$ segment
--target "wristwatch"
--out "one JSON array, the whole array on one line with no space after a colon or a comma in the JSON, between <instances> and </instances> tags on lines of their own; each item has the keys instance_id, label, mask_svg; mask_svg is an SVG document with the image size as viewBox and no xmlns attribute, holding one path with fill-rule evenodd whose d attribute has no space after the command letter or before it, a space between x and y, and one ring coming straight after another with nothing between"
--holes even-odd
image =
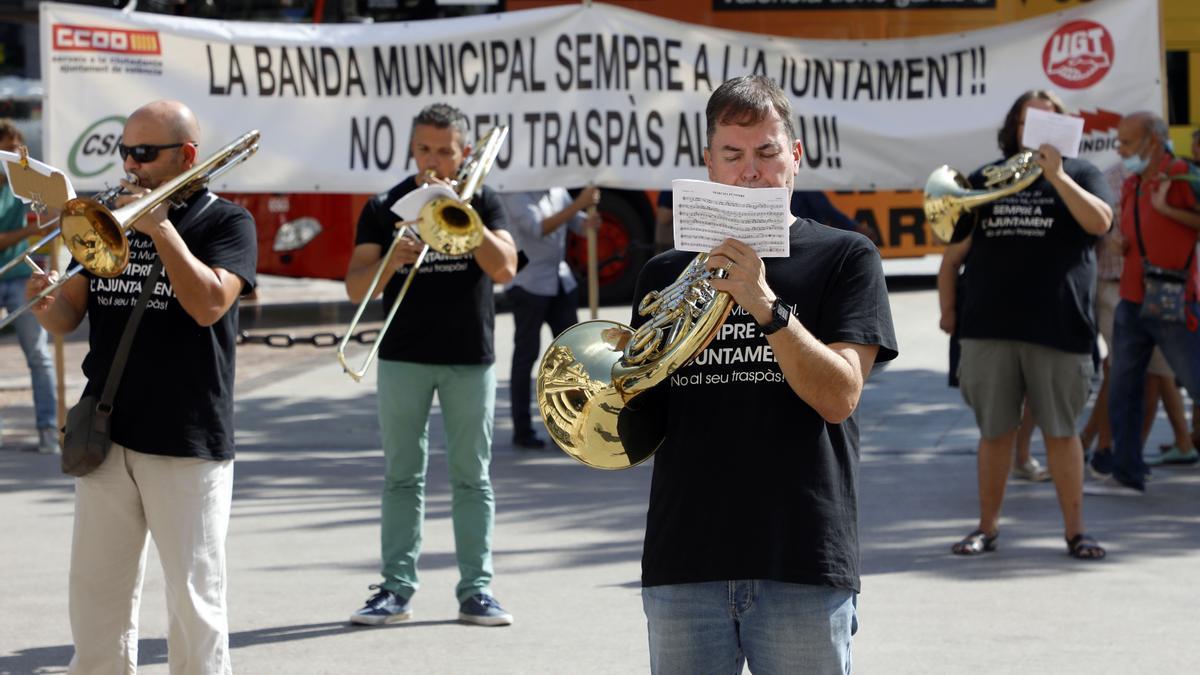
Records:
<instances>
[{"instance_id":1,"label":"wristwatch","mask_svg":"<svg viewBox=\"0 0 1200 675\"><path fill-rule=\"evenodd\" d=\"M765 335L771 335L787 325L791 315L787 306L777 297L772 304L771 309L771 319L766 325L760 324L758 326L759 330Z\"/></svg>"}]
</instances>

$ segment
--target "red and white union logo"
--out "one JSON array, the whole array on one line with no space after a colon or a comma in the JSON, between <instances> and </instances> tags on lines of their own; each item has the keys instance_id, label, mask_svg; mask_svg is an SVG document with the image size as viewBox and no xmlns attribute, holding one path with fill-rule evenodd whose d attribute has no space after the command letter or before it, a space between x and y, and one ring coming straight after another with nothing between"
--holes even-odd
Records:
<instances>
[{"instance_id":1,"label":"red and white union logo","mask_svg":"<svg viewBox=\"0 0 1200 675\"><path fill-rule=\"evenodd\" d=\"M1083 89L1091 86L1103 78L1111 68L1114 58L1114 46L1111 34L1101 24L1086 20L1078 20L1063 25L1050 37L1044 48L1042 61L1044 70L1048 78L1058 86L1068 89Z\"/></svg>"}]
</instances>

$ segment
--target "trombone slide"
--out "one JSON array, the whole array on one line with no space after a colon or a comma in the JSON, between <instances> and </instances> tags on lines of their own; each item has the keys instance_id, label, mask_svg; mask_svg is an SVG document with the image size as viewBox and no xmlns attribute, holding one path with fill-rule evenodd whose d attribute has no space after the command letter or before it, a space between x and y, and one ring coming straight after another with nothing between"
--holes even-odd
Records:
<instances>
[{"instance_id":1,"label":"trombone slide","mask_svg":"<svg viewBox=\"0 0 1200 675\"><path fill-rule=\"evenodd\" d=\"M83 270L83 266L75 266L62 275L57 281L47 286L35 296L19 308L14 311L9 313L3 320L0 320L0 330L8 326L20 315L29 310L41 300L57 290L73 277ZM43 272L35 266L32 262L30 263L39 273Z\"/></svg>"},{"instance_id":2,"label":"trombone slide","mask_svg":"<svg viewBox=\"0 0 1200 675\"><path fill-rule=\"evenodd\" d=\"M371 282L367 295L359 305L347 331L338 344L337 357L345 372L357 382L362 380L381 347L382 335L390 325L426 255L430 249L428 243L423 246L416 261L412 264L403 284L385 319L379 337L373 341L372 346L359 369L352 368L346 357L345 350L353 335L353 330L360 320L382 278L388 262L394 253L396 247L407 233L413 230L407 225L402 225L381 260L378 268Z\"/></svg>"}]
</instances>

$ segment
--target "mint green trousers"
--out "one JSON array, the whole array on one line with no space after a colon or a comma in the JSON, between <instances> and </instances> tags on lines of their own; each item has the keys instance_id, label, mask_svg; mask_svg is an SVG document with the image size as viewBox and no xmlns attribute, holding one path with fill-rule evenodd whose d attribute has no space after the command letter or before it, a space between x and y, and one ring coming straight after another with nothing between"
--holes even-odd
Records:
<instances>
[{"instance_id":1,"label":"mint green trousers","mask_svg":"<svg viewBox=\"0 0 1200 675\"><path fill-rule=\"evenodd\" d=\"M493 365L436 365L380 360L378 368L378 398L380 427L385 460L385 483L382 496L381 540L383 588L409 598L420 588L417 567L421 547L428 459L428 436L429 416L435 390L439 398L447 445L446 455L452 499L451 512L460 579L455 592L460 602L477 593L489 593L493 573L491 546L494 517L494 497L489 475L496 383Z\"/></svg>"}]
</instances>

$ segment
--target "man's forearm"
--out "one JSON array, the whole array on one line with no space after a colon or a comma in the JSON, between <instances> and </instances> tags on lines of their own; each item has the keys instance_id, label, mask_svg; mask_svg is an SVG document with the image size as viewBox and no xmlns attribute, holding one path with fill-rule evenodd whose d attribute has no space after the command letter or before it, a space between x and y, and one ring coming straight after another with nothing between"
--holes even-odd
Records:
<instances>
[{"instance_id":1,"label":"man's forearm","mask_svg":"<svg viewBox=\"0 0 1200 675\"><path fill-rule=\"evenodd\" d=\"M219 276L214 269L203 263L192 254L174 226L169 221L165 221L151 233L151 237L175 295L183 309L198 323L203 326L211 325L229 309L232 303L228 298Z\"/></svg>"}]
</instances>

